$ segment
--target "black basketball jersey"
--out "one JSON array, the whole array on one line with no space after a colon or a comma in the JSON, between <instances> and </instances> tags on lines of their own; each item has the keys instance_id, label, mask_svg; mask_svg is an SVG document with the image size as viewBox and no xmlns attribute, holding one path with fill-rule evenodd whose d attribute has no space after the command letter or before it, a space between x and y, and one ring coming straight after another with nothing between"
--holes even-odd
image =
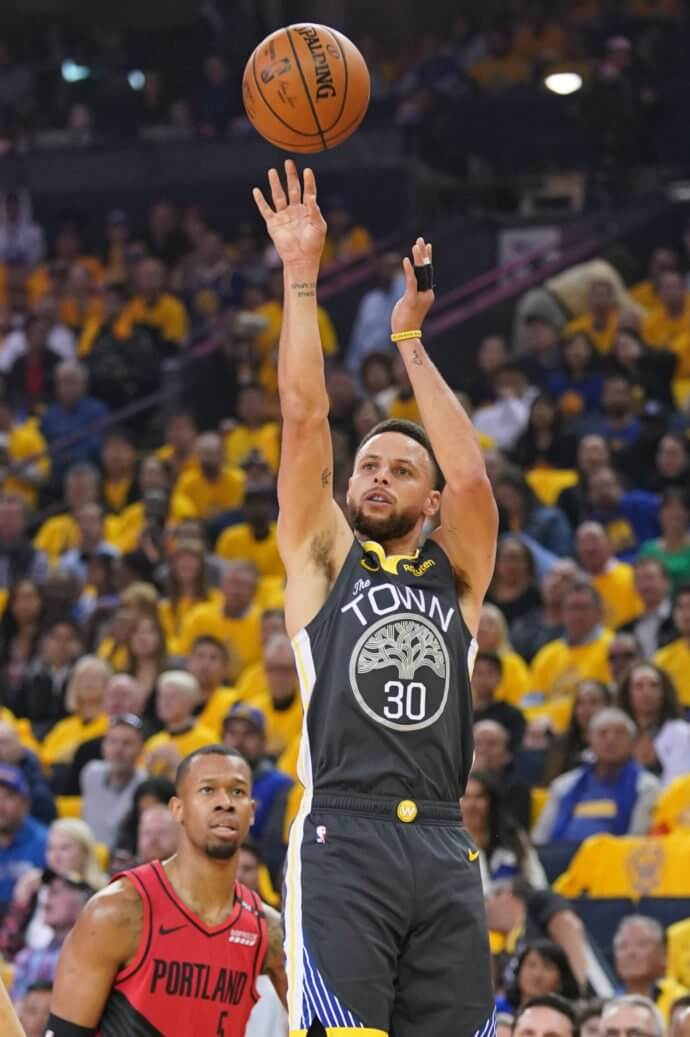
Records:
<instances>
[{"instance_id":1,"label":"black basketball jersey","mask_svg":"<svg viewBox=\"0 0 690 1037\"><path fill-rule=\"evenodd\" d=\"M328 598L318 615L293 639L305 711L305 728L300 759L300 776L308 790L368 794L446 801L456 800L463 793L473 755L470 675L477 646L460 613L453 570L443 549L430 539L414 556L386 556L378 543L355 541Z\"/></svg>"}]
</instances>

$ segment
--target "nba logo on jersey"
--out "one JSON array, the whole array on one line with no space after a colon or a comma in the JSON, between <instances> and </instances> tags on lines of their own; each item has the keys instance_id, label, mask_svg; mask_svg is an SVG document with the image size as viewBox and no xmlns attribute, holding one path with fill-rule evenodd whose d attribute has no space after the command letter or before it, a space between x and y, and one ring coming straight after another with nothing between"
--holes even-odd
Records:
<instances>
[{"instance_id":1,"label":"nba logo on jersey","mask_svg":"<svg viewBox=\"0 0 690 1037\"><path fill-rule=\"evenodd\" d=\"M327 840L327 828L323 825L319 825L316 829L316 842L320 844L326 844Z\"/></svg>"}]
</instances>

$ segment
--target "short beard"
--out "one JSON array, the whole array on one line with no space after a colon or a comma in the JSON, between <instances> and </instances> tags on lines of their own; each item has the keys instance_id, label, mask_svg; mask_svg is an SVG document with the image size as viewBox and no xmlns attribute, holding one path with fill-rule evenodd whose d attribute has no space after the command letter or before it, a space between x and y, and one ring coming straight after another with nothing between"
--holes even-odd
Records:
<instances>
[{"instance_id":1,"label":"short beard","mask_svg":"<svg viewBox=\"0 0 690 1037\"><path fill-rule=\"evenodd\" d=\"M239 848L239 843L232 844L230 843L222 843L218 844L206 844L205 848L205 852L208 857L215 860L229 860L236 854Z\"/></svg>"},{"instance_id":2,"label":"short beard","mask_svg":"<svg viewBox=\"0 0 690 1037\"><path fill-rule=\"evenodd\" d=\"M411 509L396 513L392 513L385 517L378 518L364 514L361 507L354 507L348 504L348 513L351 524L355 531L365 537L382 543L402 538L412 531L420 518L420 511Z\"/></svg>"}]
</instances>

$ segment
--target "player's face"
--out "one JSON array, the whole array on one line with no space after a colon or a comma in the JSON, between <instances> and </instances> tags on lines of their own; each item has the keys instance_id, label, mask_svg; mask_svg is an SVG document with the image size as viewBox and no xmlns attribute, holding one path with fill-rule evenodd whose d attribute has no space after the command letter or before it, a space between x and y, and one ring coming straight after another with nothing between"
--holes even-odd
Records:
<instances>
[{"instance_id":1,"label":"player's face","mask_svg":"<svg viewBox=\"0 0 690 1037\"><path fill-rule=\"evenodd\" d=\"M171 800L171 808L176 819L181 825L184 838L211 858L225 860L232 858L246 838L254 817L254 802L251 797L251 771L242 758L219 755L197 756L191 763L178 795Z\"/></svg>"},{"instance_id":2,"label":"player's face","mask_svg":"<svg viewBox=\"0 0 690 1037\"><path fill-rule=\"evenodd\" d=\"M347 498L349 516L356 532L379 541L397 539L409 533L427 517L431 517L439 510L441 493L433 488L434 480L430 458L423 446L407 436L396 432L384 432L370 439L357 455L353 474L350 479Z\"/></svg>"}]
</instances>

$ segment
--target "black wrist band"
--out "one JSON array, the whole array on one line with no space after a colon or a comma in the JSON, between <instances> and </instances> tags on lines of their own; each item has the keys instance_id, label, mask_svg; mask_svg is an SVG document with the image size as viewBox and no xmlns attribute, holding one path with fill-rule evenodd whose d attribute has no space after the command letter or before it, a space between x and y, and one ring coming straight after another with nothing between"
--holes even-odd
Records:
<instances>
[{"instance_id":1,"label":"black wrist band","mask_svg":"<svg viewBox=\"0 0 690 1037\"><path fill-rule=\"evenodd\" d=\"M429 262L422 265L415 265L414 268L418 291L427 291L435 288L433 273L433 265Z\"/></svg>"},{"instance_id":2,"label":"black wrist band","mask_svg":"<svg viewBox=\"0 0 690 1037\"><path fill-rule=\"evenodd\" d=\"M88 1027L84 1027L65 1020L51 1013L48 1020L46 1036L51 1035L54 1037L93 1037L96 1033L96 1029Z\"/></svg>"}]
</instances>

